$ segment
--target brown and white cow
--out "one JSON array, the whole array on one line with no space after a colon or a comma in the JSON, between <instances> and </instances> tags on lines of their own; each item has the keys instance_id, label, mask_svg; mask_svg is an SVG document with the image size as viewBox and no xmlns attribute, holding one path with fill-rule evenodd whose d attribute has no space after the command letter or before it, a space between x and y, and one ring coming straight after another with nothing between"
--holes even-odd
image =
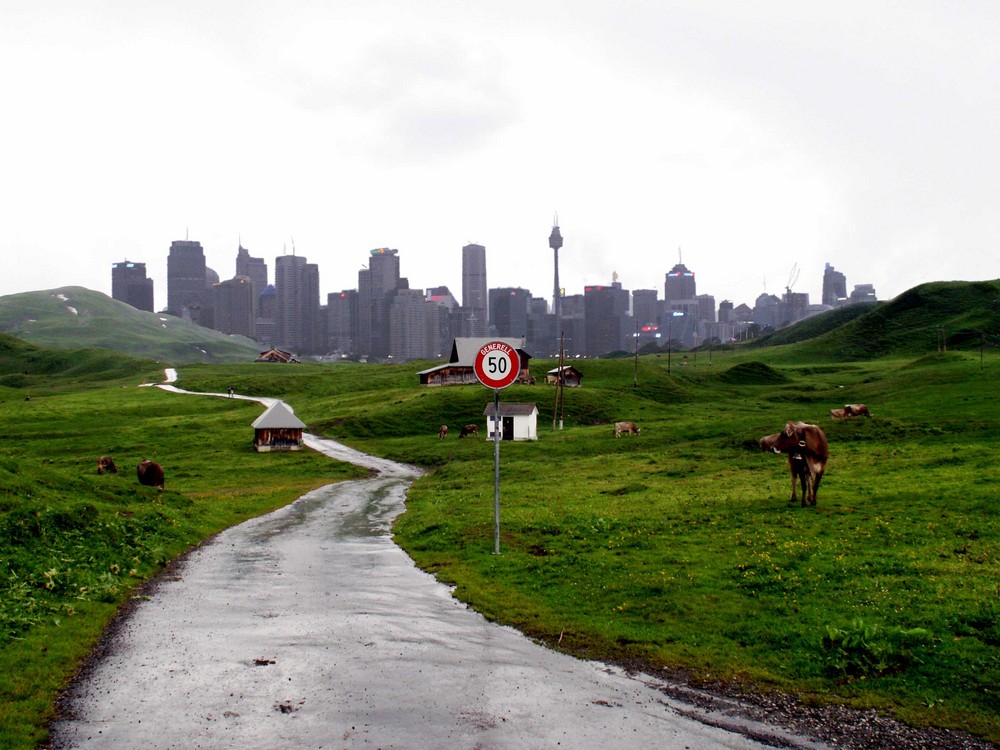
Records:
<instances>
[{"instance_id":1,"label":"brown and white cow","mask_svg":"<svg viewBox=\"0 0 1000 750\"><path fill-rule=\"evenodd\" d=\"M478 437L478 428L476 424L467 424L461 428L459 438L465 438L466 436L473 435Z\"/></svg>"},{"instance_id":2,"label":"brown and white cow","mask_svg":"<svg viewBox=\"0 0 1000 750\"><path fill-rule=\"evenodd\" d=\"M861 416L872 417L871 413L866 405L862 403L858 403L854 404L845 404L844 409L845 415L849 417Z\"/></svg>"},{"instance_id":3,"label":"brown and white cow","mask_svg":"<svg viewBox=\"0 0 1000 750\"><path fill-rule=\"evenodd\" d=\"M848 416L844 408L840 408L836 409L831 409L830 414L831 418L835 420L844 419Z\"/></svg>"},{"instance_id":4,"label":"brown and white cow","mask_svg":"<svg viewBox=\"0 0 1000 750\"><path fill-rule=\"evenodd\" d=\"M448 431L448 426L443 424L439 428L438 434L440 440L446 438Z\"/></svg>"},{"instance_id":5,"label":"brown and white cow","mask_svg":"<svg viewBox=\"0 0 1000 750\"><path fill-rule=\"evenodd\" d=\"M827 439L822 429L815 425L802 422L793 422L789 421L781 432L761 438L759 444L761 450L787 454L791 476L791 497L789 502L796 502L796 484L801 484L802 497L801 506L816 505L816 497L829 455L829 449Z\"/></svg>"},{"instance_id":6,"label":"brown and white cow","mask_svg":"<svg viewBox=\"0 0 1000 750\"><path fill-rule=\"evenodd\" d=\"M112 473L117 473L117 468L112 458L108 456L100 456L97 461L97 474Z\"/></svg>"},{"instance_id":7,"label":"brown and white cow","mask_svg":"<svg viewBox=\"0 0 1000 750\"><path fill-rule=\"evenodd\" d=\"M617 438L624 434L628 436L634 435L639 436L642 430L633 422L629 421L624 421L622 422L616 422L614 426L614 436Z\"/></svg>"},{"instance_id":8,"label":"brown and white cow","mask_svg":"<svg viewBox=\"0 0 1000 750\"><path fill-rule=\"evenodd\" d=\"M145 459L137 465L137 477L140 484L157 488L164 489L164 473L163 469L158 463Z\"/></svg>"}]
</instances>

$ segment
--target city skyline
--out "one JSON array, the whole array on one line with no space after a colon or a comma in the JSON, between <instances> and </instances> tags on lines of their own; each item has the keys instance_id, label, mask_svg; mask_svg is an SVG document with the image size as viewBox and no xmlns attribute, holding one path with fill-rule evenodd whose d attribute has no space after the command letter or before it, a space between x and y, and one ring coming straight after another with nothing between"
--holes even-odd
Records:
<instances>
[{"instance_id":1,"label":"city skyline","mask_svg":"<svg viewBox=\"0 0 1000 750\"><path fill-rule=\"evenodd\" d=\"M1000 278L1000 224L993 204L1000 191L1000 52L990 32L1000 24L1000 5L991 2L802 4L787 0L750 4L727 0L617 3L595 0L457 6L439 1L331 5L306 1L194 4L28 2L15 0L0 7L0 62L19 73L0 80L0 92L13 115L4 123L1 256L8 260L0 295L76 284L109 293L106 264L124 259L146 262L162 310L167 272L156 260L165 238L201 241L208 266L228 277L232 249L241 244L268 260L294 249L322 268L323 290L352 287L365 251L384 245L406 253L412 285L461 287L460 271L448 261L452 248L477 243L490 247L490 285L551 289L552 251L545 240L554 214L563 228L559 284L569 291L618 279L629 288L645 287L680 258L718 298L751 300L760 292L781 293L795 266L802 270L796 289L820 300L824 263L875 286L885 300L925 281Z\"/></svg>"}]
</instances>

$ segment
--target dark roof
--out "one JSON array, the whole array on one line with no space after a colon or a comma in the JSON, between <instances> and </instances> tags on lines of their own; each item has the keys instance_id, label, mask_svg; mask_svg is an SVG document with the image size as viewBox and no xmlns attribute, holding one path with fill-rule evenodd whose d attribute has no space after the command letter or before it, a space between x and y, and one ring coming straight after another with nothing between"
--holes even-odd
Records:
<instances>
[{"instance_id":1,"label":"dark roof","mask_svg":"<svg viewBox=\"0 0 1000 750\"><path fill-rule=\"evenodd\" d=\"M537 411L537 406L533 403L505 403L501 402L499 406L500 416L528 416ZM494 413L494 404L491 402L486 405L483 413L485 416L492 417Z\"/></svg>"}]
</instances>

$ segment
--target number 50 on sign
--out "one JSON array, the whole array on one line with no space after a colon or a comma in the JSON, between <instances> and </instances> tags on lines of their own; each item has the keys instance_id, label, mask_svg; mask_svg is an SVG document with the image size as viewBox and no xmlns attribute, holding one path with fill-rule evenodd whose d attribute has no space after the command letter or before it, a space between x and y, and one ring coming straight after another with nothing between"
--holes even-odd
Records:
<instances>
[{"instance_id":1,"label":"number 50 on sign","mask_svg":"<svg viewBox=\"0 0 1000 750\"><path fill-rule=\"evenodd\" d=\"M520 359L515 349L503 341L491 341L483 346L477 353L474 365L475 374L481 383L487 387L497 389L505 388L516 381L520 372Z\"/></svg>"}]
</instances>

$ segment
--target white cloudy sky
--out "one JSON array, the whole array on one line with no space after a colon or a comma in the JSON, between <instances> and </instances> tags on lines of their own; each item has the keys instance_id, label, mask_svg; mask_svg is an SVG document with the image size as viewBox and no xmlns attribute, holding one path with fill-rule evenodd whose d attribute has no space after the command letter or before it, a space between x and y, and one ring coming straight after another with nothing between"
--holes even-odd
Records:
<instances>
[{"instance_id":1,"label":"white cloudy sky","mask_svg":"<svg viewBox=\"0 0 1000 750\"><path fill-rule=\"evenodd\" d=\"M489 286L523 286L550 297L553 258L546 242L556 212L563 231L560 279L570 295L617 276L626 288L658 288L678 256L696 273L699 292L750 304L761 291L780 293L798 264L797 290L819 302L823 266L830 261L853 284L870 283L887 299L922 281L1000 278L1000 2L842 0L832 3L773 0L517 0L486 3L445 0L5 0L0 7L0 295L75 284L110 293L110 264L126 258L144 262L155 281L157 308L166 303L166 256L172 239L201 240L211 268L232 277L238 240L273 267L274 257L292 249L319 264L322 294L352 287L371 247L396 247L411 288L446 284L460 297L462 244L486 245Z\"/></svg>"}]
</instances>

